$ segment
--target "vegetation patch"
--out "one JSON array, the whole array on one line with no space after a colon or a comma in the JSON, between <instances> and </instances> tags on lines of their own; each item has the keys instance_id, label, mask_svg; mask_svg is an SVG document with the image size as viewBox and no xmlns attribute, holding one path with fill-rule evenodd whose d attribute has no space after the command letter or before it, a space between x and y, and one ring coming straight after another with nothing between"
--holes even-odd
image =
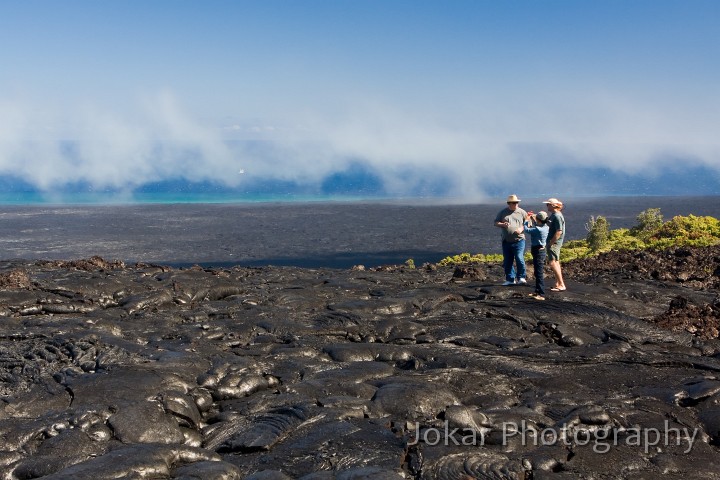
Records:
<instances>
[{"instance_id":1,"label":"vegetation patch","mask_svg":"<svg viewBox=\"0 0 720 480\"><path fill-rule=\"evenodd\" d=\"M660 209L652 208L642 212L636 217L637 225L630 229L610 229L610 225L604 217L591 217L586 225L588 232L586 239L574 240L565 242L561 251L561 262L567 262L577 259L587 259L609 251L634 251L651 249L656 250L680 246L695 246L702 247L720 244L720 219L708 216L677 216L667 221L663 220ZM479 254L462 253L442 259L438 264L442 266L481 263L502 263L502 254ZM529 259L529 252L525 255Z\"/></svg>"}]
</instances>

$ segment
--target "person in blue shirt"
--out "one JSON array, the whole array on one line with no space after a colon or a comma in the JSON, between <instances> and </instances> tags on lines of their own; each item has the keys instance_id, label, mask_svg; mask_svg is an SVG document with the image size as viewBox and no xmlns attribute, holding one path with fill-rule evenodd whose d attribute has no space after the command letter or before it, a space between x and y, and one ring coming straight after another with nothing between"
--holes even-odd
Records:
<instances>
[{"instance_id":1,"label":"person in blue shirt","mask_svg":"<svg viewBox=\"0 0 720 480\"><path fill-rule=\"evenodd\" d=\"M536 214L529 213L527 219L524 223L524 232L530 236L531 244L531 252L533 261L535 281L535 292L529 295L538 300L545 300L544 279L544 266L546 258L546 246L549 229L547 224L548 216L546 212L542 211Z\"/></svg>"}]
</instances>

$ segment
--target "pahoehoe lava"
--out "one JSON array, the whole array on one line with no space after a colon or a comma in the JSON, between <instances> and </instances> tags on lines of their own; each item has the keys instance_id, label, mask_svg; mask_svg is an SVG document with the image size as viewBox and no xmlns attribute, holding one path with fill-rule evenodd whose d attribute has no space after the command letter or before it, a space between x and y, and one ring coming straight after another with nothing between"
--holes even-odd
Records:
<instances>
[{"instance_id":1,"label":"pahoehoe lava","mask_svg":"<svg viewBox=\"0 0 720 480\"><path fill-rule=\"evenodd\" d=\"M499 287L502 273L498 265L317 269L288 267L178 268L148 264L129 265L96 257L74 261L16 261L0 263L0 468L5 479L111 479L120 478L225 479L461 479L720 478L720 343L718 339L720 267L720 247L608 254L591 261L566 265L569 291L550 295L544 303L530 298L531 287ZM543 437L509 434L508 425L522 425ZM655 444L646 432L668 434Z\"/></svg>"}]
</instances>

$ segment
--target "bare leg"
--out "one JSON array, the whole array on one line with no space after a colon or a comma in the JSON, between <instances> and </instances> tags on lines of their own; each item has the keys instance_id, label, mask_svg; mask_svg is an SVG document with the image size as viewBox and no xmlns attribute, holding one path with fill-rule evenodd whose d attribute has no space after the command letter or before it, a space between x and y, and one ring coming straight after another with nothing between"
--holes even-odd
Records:
<instances>
[{"instance_id":1,"label":"bare leg","mask_svg":"<svg viewBox=\"0 0 720 480\"><path fill-rule=\"evenodd\" d=\"M556 278L556 283L555 288L564 289L566 288L562 274L560 262L556 260L552 260L549 262L549 266L554 274Z\"/></svg>"}]
</instances>

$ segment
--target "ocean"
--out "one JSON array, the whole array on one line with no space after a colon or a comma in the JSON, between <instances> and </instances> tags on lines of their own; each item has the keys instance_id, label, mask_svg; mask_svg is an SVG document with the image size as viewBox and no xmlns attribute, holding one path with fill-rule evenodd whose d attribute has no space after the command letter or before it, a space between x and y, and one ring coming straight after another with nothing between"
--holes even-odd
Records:
<instances>
[{"instance_id":1,"label":"ocean","mask_svg":"<svg viewBox=\"0 0 720 480\"><path fill-rule=\"evenodd\" d=\"M495 214L504 206L504 197L475 204L454 204L441 200L363 200L339 197L316 198L259 198L241 201L210 202L205 199L166 198L162 201L101 205L79 202L69 205L20 202L0 205L0 260L78 259L98 255L108 260L165 264L180 267L195 265L222 267L235 265L250 266L275 265L314 267L348 268L354 265L376 266L386 264L400 264L412 258L416 265L438 261L446 256L461 253L500 253L499 231L492 225ZM585 238L588 217L602 215L608 219L611 228L632 227L638 214L648 208L659 208L666 219L679 215L719 215L720 196L687 197L611 196L607 197L564 198L568 239ZM543 209L542 198L524 198L521 207L536 211Z\"/></svg>"}]
</instances>

